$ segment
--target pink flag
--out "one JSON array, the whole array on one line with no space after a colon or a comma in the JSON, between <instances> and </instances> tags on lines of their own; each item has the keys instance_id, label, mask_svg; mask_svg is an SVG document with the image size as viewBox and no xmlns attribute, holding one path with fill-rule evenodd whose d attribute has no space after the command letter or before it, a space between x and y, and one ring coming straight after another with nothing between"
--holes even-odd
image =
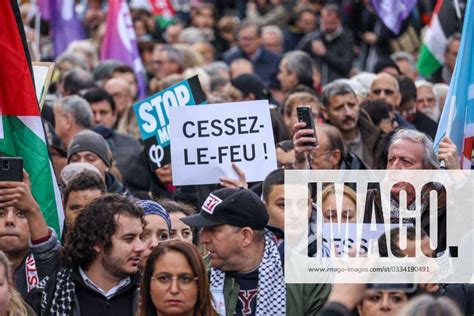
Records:
<instances>
[{"instance_id":1,"label":"pink flag","mask_svg":"<svg viewBox=\"0 0 474 316\"><path fill-rule=\"evenodd\" d=\"M146 97L146 88L143 65L139 54L133 24L127 2L123 0L110 0L106 23L106 30L101 49L101 60L114 59L118 60L128 65L133 68L138 81L139 93L139 99Z\"/></svg>"}]
</instances>

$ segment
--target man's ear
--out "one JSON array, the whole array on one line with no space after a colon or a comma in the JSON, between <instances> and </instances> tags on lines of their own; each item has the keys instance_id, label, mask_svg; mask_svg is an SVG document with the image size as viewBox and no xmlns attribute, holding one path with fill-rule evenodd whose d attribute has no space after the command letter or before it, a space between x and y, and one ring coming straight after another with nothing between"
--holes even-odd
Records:
<instances>
[{"instance_id":1,"label":"man's ear","mask_svg":"<svg viewBox=\"0 0 474 316\"><path fill-rule=\"evenodd\" d=\"M395 109L391 109L394 110L395 110L399 108L401 104L402 98L401 94L399 91L396 95L396 100Z\"/></svg>"},{"instance_id":2,"label":"man's ear","mask_svg":"<svg viewBox=\"0 0 474 316\"><path fill-rule=\"evenodd\" d=\"M329 121L329 117L327 109L323 106L321 108L321 112L325 121Z\"/></svg>"},{"instance_id":3,"label":"man's ear","mask_svg":"<svg viewBox=\"0 0 474 316\"><path fill-rule=\"evenodd\" d=\"M242 244L245 248L246 247L251 244L254 238L254 231L249 227L243 227L240 232L242 237Z\"/></svg>"},{"instance_id":4,"label":"man's ear","mask_svg":"<svg viewBox=\"0 0 474 316\"><path fill-rule=\"evenodd\" d=\"M332 151L331 150L330 161L332 166L334 167L338 166L341 161L341 154L340 150L336 149Z\"/></svg>"},{"instance_id":5,"label":"man's ear","mask_svg":"<svg viewBox=\"0 0 474 316\"><path fill-rule=\"evenodd\" d=\"M97 253L95 254L100 254L102 252L102 248L97 245L96 245L92 247L94 248L92 249Z\"/></svg>"},{"instance_id":6,"label":"man's ear","mask_svg":"<svg viewBox=\"0 0 474 316\"><path fill-rule=\"evenodd\" d=\"M66 114L62 115L62 118L64 122L64 125L68 128L72 127L74 120L73 115L69 113L64 113Z\"/></svg>"}]
</instances>

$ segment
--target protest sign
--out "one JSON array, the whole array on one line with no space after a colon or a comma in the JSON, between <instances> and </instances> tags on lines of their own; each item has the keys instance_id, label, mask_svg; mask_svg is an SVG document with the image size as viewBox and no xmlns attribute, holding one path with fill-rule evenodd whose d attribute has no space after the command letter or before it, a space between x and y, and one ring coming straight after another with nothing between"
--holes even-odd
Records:
<instances>
[{"instance_id":1,"label":"protest sign","mask_svg":"<svg viewBox=\"0 0 474 316\"><path fill-rule=\"evenodd\" d=\"M173 185L189 185L218 183L220 176L239 178L232 167L232 163L236 163L245 173L247 182L262 181L269 172L277 168L273 134L268 101L256 101L206 105L198 107L178 107L170 109L170 125L171 153L173 180Z\"/></svg>"},{"instance_id":2,"label":"protest sign","mask_svg":"<svg viewBox=\"0 0 474 316\"><path fill-rule=\"evenodd\" d=\"M345 254L348 249L356 248L362 255L367 253L369 249L375 247L380 236L385 233L385 228L384 224L374 224L338 223L323 223L322 244L322 257L330 257L331 251L335 251L337 256L341 256ZM399 225L391 225L392 228L397 228Z\"/></svg>"},{"instance_id":3,"label":"protest sign","mask_svg":"<svg viewBox=\"0 0 474 316\"><path fill-rule=\"evenodd\" d=\"M146 155L152 171L171 162L169 146L170 142L168 125L169 123L169 108L174 107L194 105L198 105L206 102L205 95L200 85L198 77L195 76L187 80L182 81L152 96L137 103L133 106L135 114L141 134L145 144Z\"/></svg>"},{"instance_id":4,"label":"protest sign","mask_svg":"<svg viewBox=\"0 0 474 316\"><path fill-rule=\"evenodd\" d=\"M53 73L55 64L50 62L32 62L33 68L34 81L36 93L36 96L41 110L45 100L46 93L47 94Z\"/></svg>"}]
</instances>

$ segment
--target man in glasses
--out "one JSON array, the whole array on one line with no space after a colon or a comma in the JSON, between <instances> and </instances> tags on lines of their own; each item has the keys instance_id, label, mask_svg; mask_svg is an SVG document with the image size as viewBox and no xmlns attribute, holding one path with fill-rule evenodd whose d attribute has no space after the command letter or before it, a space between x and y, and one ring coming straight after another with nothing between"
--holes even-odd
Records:
<instances>
[{"instance_id":1,"label":"man in glasses","mask_svg":"<svg viewBox=\"0 0 474 316\"><path fill-rule=\"evenodd\" d=\"M248 59L253 65L254 72L263 82L268 87L273 88L278 87L279 84L277 79L278 67L281 59L275 54L262 46L261 39L261 28L258 24L251 21L247 21L240 24L237 34L237 46L230 49L224 53L223 60L230 65L235 60L242 58Z\"/></svg>"},{"instance_id":2,"label":"man in glasses","mask_svg":"<svg viewBox=\"0 0 474 316\"><path fill-rule=\"evenodd\" d=\"M382 73L377 74L371 85L369 95L369 99L374 100L382 99L391 105L393 111L395 111L395 117L398 125L404 128L415 129L413 125L409 123L398 113L402 98L399 85L397 79L393 76L387 73L382 72Z\"/></svg>"},{"instance_id":3,"label":"man in glasses","mask_svg":"<svg viewBox=\"0 0 474 316\"><path fill-rule=\"evenodd\" d=\"M327 124L316 124L316 131L318 142L318 147L305 150L303 144L304 140L302 138L304 133L303 128L300 128L294 137L295 147L295 163L294 167L297 169L303 169L310 168L314 170L327 169L338 169L361 170L368 168L364 162L352 152L345 149L344 142L340 131L334 126ZM297 123L299 127L302 123Z\"/></svg>"}]
</instances>

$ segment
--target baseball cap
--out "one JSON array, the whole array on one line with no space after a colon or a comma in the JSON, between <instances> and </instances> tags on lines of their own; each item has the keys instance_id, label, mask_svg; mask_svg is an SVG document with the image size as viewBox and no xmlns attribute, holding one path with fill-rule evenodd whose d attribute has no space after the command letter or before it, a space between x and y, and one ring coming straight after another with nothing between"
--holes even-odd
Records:
<instances>
[{"instance_id":1,"label":"baseball cap","mask_svg":"<svg viewBox=\"0 0 474 316\"><path fill-rule=\"evenodd\" d=\"M243 74L231 80L231 84L239 90L241 91L244 96L249 95L247 94L253 93L257 100L262 100L269 99L270 95L268 90L260 78L254 74Z\"/></svg>"},{"instance_id":2,"label":"baseball cap","mask_svg":"<svg viewBox=\"0 0 474 316\"><path fill-rule=\"evenodd\" d=\"M265 206L263 202L257 194L250 190L242 188L224 188L215 191L210 194L202 205L200 213L181 218L184 223L190 226L201 227L208 227L226 224L238 227L249 227L256 230L263 230L267 224L269 216Z\"/></svg>"}]
</instances>

